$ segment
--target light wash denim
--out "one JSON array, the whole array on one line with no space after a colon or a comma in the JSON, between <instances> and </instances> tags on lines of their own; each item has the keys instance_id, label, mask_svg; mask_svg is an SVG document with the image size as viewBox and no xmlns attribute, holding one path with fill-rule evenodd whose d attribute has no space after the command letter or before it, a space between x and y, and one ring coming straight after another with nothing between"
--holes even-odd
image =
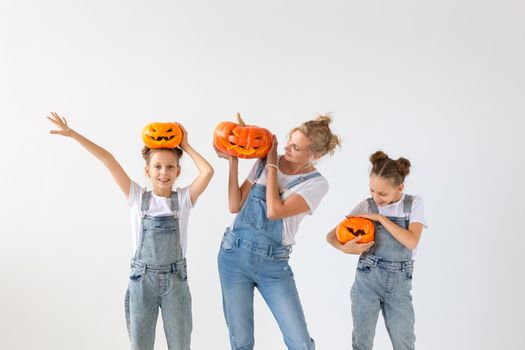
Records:
<instances>
[{"instance_id":1,"label":"light wash denim","mask_svg":"<svg viewBox=\"0 0 525 350\"><path fill-rule=\"evenodd\" d=\"M261 162L256 172L254 183L244 204L234 223L232 230L227 229L223 237L218 257L219 270L223 301L223 309L228 328L232 350L251 350L254 346L254 319L253 308L254 288L258 289L274 316L280 328L287 348L293 350L308 350L315 349L315 344L309 334L291 268L288 263L291 250L291 246L282 245L282 236L283 224L282 220L269 220L266 216L266 187L255 183L264 168L265 162ZM288 184L287 189L320 173L314 173Z\"/></svg>"},{"instance_id":2,"label":"light wash denim","mask_svg":"<svg viewBox=\"0 0 525 350\"><path fill-rule=\"evenodd\" d=\"M189 350L192 327L191 302L191 297L187 281L186 260L183 258L180 243L179 225L177 216L178 210L177 192L172 192L171 199L171 208L173 216L150 217L144 214L149 208L151 197L151 192L144 192L142 200L142 208L143 216L141 222L141 232L135 255L132 260L130 278L125 300L125 307L128 332L133 350L150 350L154 349L155 331L159 310L161 309L166 339L170 350Z\"/></svg>"},{"instance_id":3,"label":"light wash denim","mask_svg":"<svg viewBox=\"0 0 525 350\"><path fill-rule=\"evenodd\" d=\"M386 328L390 337L394 350L415 350L415 338L414 327L415 319L411 293L413 267L412 252L398 241L380 223L375 222L375 243L368 252L360 256L357 268L355 280L351 289L352 314L353 320L352 348L356 350L367 350L372 349L376 326L380 309L385 321ZM390 217L388 218L403 228L408 228L409 220L408 216L411 212L413 197L405 194L404 210L408 217L402 218ZM378 209L373 199L369 198L368 202L372 213L378 213Z\"/></svg>"}]
</instances>

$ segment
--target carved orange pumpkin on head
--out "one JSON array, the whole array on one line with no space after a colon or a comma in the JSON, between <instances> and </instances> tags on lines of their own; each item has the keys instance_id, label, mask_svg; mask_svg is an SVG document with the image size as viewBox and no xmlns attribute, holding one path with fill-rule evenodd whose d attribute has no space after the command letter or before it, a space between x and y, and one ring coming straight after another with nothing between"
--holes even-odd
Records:
<instances>
[{"instance_id":1,"label":"carved orange pumpkin on head","mask_svg":"<svg viewBox=\"0 0 525 350\"><path fill-rule=\"evenodd\" d=\"M175 148L179 146L182 140L183 132L181 128L178 123L170 122L154 122L145 126L142 132L142 137L145 145L152 149L161 148Z\"/></svg>"},{"instance_id":2,"label":"carved orange pumpkin on head","mask_svg":"<svg viewBox=\"0 0 525 350\"><path fill-rule=\"evenodd\" d=\"M220 152L241 158L264 158L270 150L272 143L272 133L267 129L252 125L246 125L238 112L237 115L238 123L230 122L222 122L215 127L214 136L214 145Z\"/></svg>"}]
</instances>

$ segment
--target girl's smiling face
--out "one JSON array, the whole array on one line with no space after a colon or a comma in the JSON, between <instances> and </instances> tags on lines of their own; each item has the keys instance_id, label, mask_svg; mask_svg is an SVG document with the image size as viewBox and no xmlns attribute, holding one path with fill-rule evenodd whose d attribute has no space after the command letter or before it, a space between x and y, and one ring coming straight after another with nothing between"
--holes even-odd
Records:
<instances>
[{"instance_id":1,"label":"girl's smiling face","mask_svg":"<svg viewBox=\"0 0 525 350\"><path fill-rule=\"evenodd\" d=\"M171 150L160 150L153 152L149 161L145 168L146 174L151 180L154 193L161 196L170 196L173 185L180 172L180 168L177 157L175 155Z\"/></svg>"},{"instance_id":2,"label":"girl's smiling face","mask_svg":"<svg viewBox=\"0 0 525 350\"><path fill-rule=\"evenodd\" d=\"M402 192L404 188L404 184L400 184L399 186L394 186L391 180L372 174L370 177L370 192L376 204L380 207L394 203L400 200L402 195Z\"/></svg>"}]
</instances>

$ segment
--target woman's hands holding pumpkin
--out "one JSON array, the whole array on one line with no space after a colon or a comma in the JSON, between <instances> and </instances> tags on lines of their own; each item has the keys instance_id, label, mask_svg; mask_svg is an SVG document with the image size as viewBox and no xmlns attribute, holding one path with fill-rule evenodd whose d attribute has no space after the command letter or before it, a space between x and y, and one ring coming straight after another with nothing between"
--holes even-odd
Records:
<instances>
[{"instance_id":1,"label":"woman's hands holding pumpkin","mask_svg":"<svg viewBox=\"0 0 525 350\"><path fill-rule=\"evenodd\" d=\"M53 134L57 134L68 137L72 137L75 133L74 130L69 127L65 118L61 117L55 112L50 112L51 116L47 116L47 120L48 119L56 125L60 130L51 130L50 133Z\"/></svg>"},{"instance_id":2,"label":"woman's hands holding pumpkin","mask_svg":"<svg viewBox=\"0 0 525 350\"><path fill-rule=\"evenodd\" d=\"M270 149L267 155L267 164L270 164L277 165L277 149L278 143L277 139L275 135L273 135L272 138L272 144Z\"/></svg>"},{"instance_id":3,"label":"woman's hands holding pumpkin","mask_svg":"<svg viewBox=\"0 0 525 350\"><path fill-rule=\"evenodd\" d=\"M213 147L217 154L219 158L230 160L234 159L238 159L238 158L232 155L222 152L216 147L214 143L213 142Z\"/></svg>"}]
</instances>

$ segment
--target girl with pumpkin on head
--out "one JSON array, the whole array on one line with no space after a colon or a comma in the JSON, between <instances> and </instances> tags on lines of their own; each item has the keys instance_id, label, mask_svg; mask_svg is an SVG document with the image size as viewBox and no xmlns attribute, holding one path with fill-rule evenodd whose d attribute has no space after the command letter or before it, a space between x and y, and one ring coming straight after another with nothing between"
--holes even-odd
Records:
<instances>
[{"instance_id":1,"label":"girl with pumpkin on head","mask_svg":"<svg viewBox=\"0 0 525 350\"><path fill-rule=\"evenodd\" d=\"M185 254L189 213L197 200L206 188L213 175L213 167L189 144L187 133L181 126L182 135L176 135L180 142L180 148L151 148L144 146L142 153L146 162L145 173L151 179L152 191L148 191L131 180L114 157L109 152L92 142L69 127L65 119L52 112L48 119L60 129L50 133L70 137L75 140L105 165L124 194L131 211L133 254L130 278L125 300L126 321L132 349L137 350L149 350L154 348L155 330L159 309L161 307L165 334L169 349L189 350L192 327L191 304L191 297L188 285ZM173 191L174 183L181 171L179 160L184 151L191 157L200 172L190 185Z\"/></svg>"},{"instance_id":2,"label":"girl with pumpkin on head","mask_svg":"<svg viewBox=\"0 0 525 350\"><path fill-rule=\"evenodd\" d=\"M290 131L284 155L277 155L277 141L275 136L266 158L256 161L246 180L239 187L238 178L238 157L222 153L216 148L219 157L229 159L228 199L230 212L238 213L230 227L226 229L222 240L218 258L224 313L229 331L231 349L254 349L254 322L253 307L254 287L258 289L272 312L280 328L288 349L314 349L315 345L309 334L293 276L288 261L299 225L304 217L313 213L328 190L328 181L315 169L314 162L328 153L332 154L341 141L330 131L331 116L321 116L314 120L308 121Z\"/></svg>"},{"instance_id":3,"label":"girl with pumpkin on head","mask_svg":"<svg viewBox=\"0 0 525 350\"><path fill-rule=\"evenodd\" d=\"M370 174L370 187L371 197L361 202L350 212L349 216L363 217L374 221L375 241L367 243L359 243L360 235L344 244L338 242L335 228L327 234L327 241L336 248L348 254L360 254L354 282L351 289L351 298L353 325L352 341L353 349L360 350L372 349L378 315L381 309L394 350L415 349L415 339L414 326L415 320L411 294L411 285L415 251L425 224L423 200L420 196L404 194L404 179L409 173L411 164L406 158L393 160L380 150L370 156L372 167Z\"/></svg>"}]
</instances>

